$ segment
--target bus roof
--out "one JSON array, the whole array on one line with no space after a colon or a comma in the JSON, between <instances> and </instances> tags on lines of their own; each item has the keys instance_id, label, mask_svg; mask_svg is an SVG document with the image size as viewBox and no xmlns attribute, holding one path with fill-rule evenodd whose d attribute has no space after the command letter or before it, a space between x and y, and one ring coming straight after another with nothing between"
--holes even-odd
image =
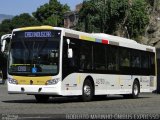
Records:
<instances>
[{"instance_id":1,"label":"bus roof","mask_svg":"<svg viewBox=\"0 0 160 120\"><path fill-rule=\"evenodd\" d=\"M78 38L78 35L80 39L81 37L81 36L85 36L86 37L88 41L94 41L94 39L96 39L95 42L98 39L103 40L107 40L110 42L108 42L109 44L121 46L135 49L146 50L147 48L147 51L151 51L155 52L155 47L150 46L142 44L139 43L134 40L121 37L117 36L115 36L103 33L87 33L74 30L63 28L59 28L62 29L63 29L64 35L64 37L66 33L72 34L73 37L77 36ZM86 39L84 37L82 38Z\"/></svg>"},{"instance_id":2,"label":"bus roof","mask_svg":"<svg viewBox=\"0 0 160 120\"><path fill-rule=\"evenodd\" d=\"M93 36L98 37L104 38L114 41L120 42L124 41L128 43L138 43L134 40L133 40L121 37L117 36L115 36L103 33L92 33Z\"/></svg>"},{"instance_id":3,"label":"bus roof","mask_svg":"<svg viewBox=\"0 0 160 120\"><path fill-rule=\"evenodd\" d=\"M62 30L63 37L64 35L65 37L67 33L69 36L70 37L81 39L84 39L90 41L97 42L98 40L98 42L103 40L104 42L107 41L109 42L106 42L110 44L117 45L131 48L140 49L145 49L147 48L153 50L155 53L155 47L150 46L146 45L145 45L138 43L134 40L129 39L117 36L115 36L103 33L87 33L83 32L70 29L60 27L44 26L33 26L29 27L26 27L14 29L13 31L17 31L30 30L54 30L52 29Z\"/></svg>"},{"instance_id":4,"label":"bus roof","mask_svg":"<svg viewBox=\"0 0 160 120\"><path fill-rule=\"evenodd\" d=\"M15 31L19 31L30 30L47 30L45 29L49 30L53 30L54 28L55 27L44 25L46 26L32 26L19 28L14 29L13 32Z\"/></svg>"}]
</instances>

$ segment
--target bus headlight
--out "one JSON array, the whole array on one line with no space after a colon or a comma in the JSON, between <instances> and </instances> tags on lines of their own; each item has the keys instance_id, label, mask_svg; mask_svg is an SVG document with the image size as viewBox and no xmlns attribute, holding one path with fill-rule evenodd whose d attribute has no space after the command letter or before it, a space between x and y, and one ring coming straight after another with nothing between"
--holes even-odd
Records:
<instances>
[{"instance_id":1,"label":"bus headlight","mask_svg":"<svg viewBox=\"0 0 160 120\"><path fill-rule=\"evenodd\" d=\"M46 85L52 85L57 84L60 80L60 78L54 78L56 79L48 80L46 83Z\"/></svg>"},{"instance_id":2,"label":"bus headlight","mask_svg":"<svg viewBox=\"0 0 160 120\"><path fill-rule=\"evenodd\" d=\"M8 78L8 82L11 84L18 84L17 80L10 78Z\"/></svg>"}]
</instances>

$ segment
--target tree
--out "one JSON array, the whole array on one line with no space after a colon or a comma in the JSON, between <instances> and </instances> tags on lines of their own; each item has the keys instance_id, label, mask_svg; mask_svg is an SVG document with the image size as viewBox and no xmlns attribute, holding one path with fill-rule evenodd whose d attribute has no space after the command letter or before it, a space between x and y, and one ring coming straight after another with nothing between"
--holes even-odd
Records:
<instances>
[{"instance_id":1,"label":"tree","mask_svg":"<svg viewBox=\"0 0 160 120\"><path fill-rule=\"evenodd\" d=\"M63 17L65 12L70 11L70 10L69 6L65 4L66 5L59 4L61 3L56 0L50 0L49 3L47 3L39 7L36 12L33 13L33 15L37 20L41 22L41 24L45 24L53 26L63 26L64 17Z\"/></svg>"},{"instance_id":2,"label":"tree","mask_svg":"<svg viewBox=\"0 0 160 120\"><path fill-rule=\"evenodd\" d=\"M126 11L125 10L128 6L128 0L88 0L84 2L83 5L82 9L80 11L80 22L82 22L83 20L85 27L85 31L88 32L93 32L93 29L91 28L95 28L99 29L99 32L108 33L113 33L113 32L116 28L117 24L122 21L122 19L124 16ZM90 27L90 24L87 23L90 23L95 26Z\"/></svg>"},{"instance_id":3,"label":"tree","mask_svg":"<svg viewBox=\"0 0 160 120\"><path fill-rule=\"evenodd\" d=\"M145 28L149 21L148 10L148 5L146 1L144 0L88 0L84 1L82 9L80 10L79 17L79 21L77 27L78 30L80 30L88 32L99 32L111 34L115 34L116 29L117 30L121 30L127 32L128 35L124 37L126 37L128 36L132 38L136 38L138 36L143 34Z\"/></svg>"},{"instance_id":4,"label":"tree","mask_svg":"<svg viewBox=\"0 0 160 120\"><path fill-rule=\"evenodd\" d=\"M35 25L33 26L37 25L41 25L40 24L37 20L27 13L23 13L23 14L18 15L20 16L15 16L12 20L12 26L15 28L22 27L31 26Z\"/></svg>"},{"instance_id":5,"label":"tree","mask_svg":"<svg viewBox=\"0 0 160 120\"><path fill-rule=\"evenodd\" d=\"M157 11L160 5L160 1L158 0L147 0L147 2L151 7L153 13L154 11L155 13L156 9Z\"/></svg>"},{"instance_id":6,"label":"tree","mask_svg":"<svg viewBox=\"0 0 160 120\"><path fill-rule=\"evenodd\" d=\"M146 1L144 0L132 0L132 4L129 10L127 11L129 12L127 21L126 21L125 25L128 29L128 31L130 35L131 38L136 38L140 35L143 35L144 32L146 27L149 23L148 5Z\"/></svg>"},{"instance_id":7,"label":"tree","mask_svg":"<svg viewBox=\"0 0 160 120\"><path fill-rule=\"evenodd\" d=\"M0 25L0 36L4 35L2 34L6 34L9 33L7 34L11 33L12 26L11 21L10 19L6 19L5 21L4 19Z\"/></svg>"},{"instance_id":8,"label":"tree","mask_svg":"<svg viewBox=\"0 0 160 120\"><path fill-rule=\"evenodd\" d=\"M19 16L12 17L14 18L10 20L10 19L2 21L2 23L0 25L0 36L2 36L4 34L11 33L12 30L16 28L29 26L33 26L40 25L40 22L38 21L34 18L28 14L26 13L22 13L24 14L20 14Z\"/></svg>"}]
</instances>

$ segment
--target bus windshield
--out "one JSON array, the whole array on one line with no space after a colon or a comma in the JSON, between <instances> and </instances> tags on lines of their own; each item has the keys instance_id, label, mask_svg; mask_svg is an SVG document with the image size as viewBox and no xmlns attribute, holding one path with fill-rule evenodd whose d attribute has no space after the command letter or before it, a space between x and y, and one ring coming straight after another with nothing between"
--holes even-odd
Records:
<instances>
[{"instance_id":1,"label":"bus windshield","mask_svg":"<svg viewBox=\"0 0 160 120\"><path fill-rule=\"evenodd\" d=\"M30 31L21 31L13 32L13 34L11 42L9 57L9 74L14 75L26 75L30 76L39 75L54 75L58 74L59 68L59 49L60 45L61 31L57 30L34 30Z\"/></svg>"}]
</instances>

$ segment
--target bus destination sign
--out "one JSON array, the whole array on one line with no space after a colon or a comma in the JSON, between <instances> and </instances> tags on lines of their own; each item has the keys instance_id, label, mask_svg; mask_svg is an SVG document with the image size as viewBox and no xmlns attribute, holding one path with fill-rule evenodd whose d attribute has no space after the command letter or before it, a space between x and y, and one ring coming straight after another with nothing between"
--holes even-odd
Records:
<instances>
[{"instance_id":1,"label":"bus destination sign","mask_svg":"<svg viewBox=\"0 0 160 120\"><path fill-rule=\"evenodd\" d=\"M43 31L39 32L35 31L37 32L25 32L25 38L28 38L35 37L33 38L40 37L38 38L43 37L41 38L46 37L52 37L51 31Z\"/></svg>"}]
</instances>

